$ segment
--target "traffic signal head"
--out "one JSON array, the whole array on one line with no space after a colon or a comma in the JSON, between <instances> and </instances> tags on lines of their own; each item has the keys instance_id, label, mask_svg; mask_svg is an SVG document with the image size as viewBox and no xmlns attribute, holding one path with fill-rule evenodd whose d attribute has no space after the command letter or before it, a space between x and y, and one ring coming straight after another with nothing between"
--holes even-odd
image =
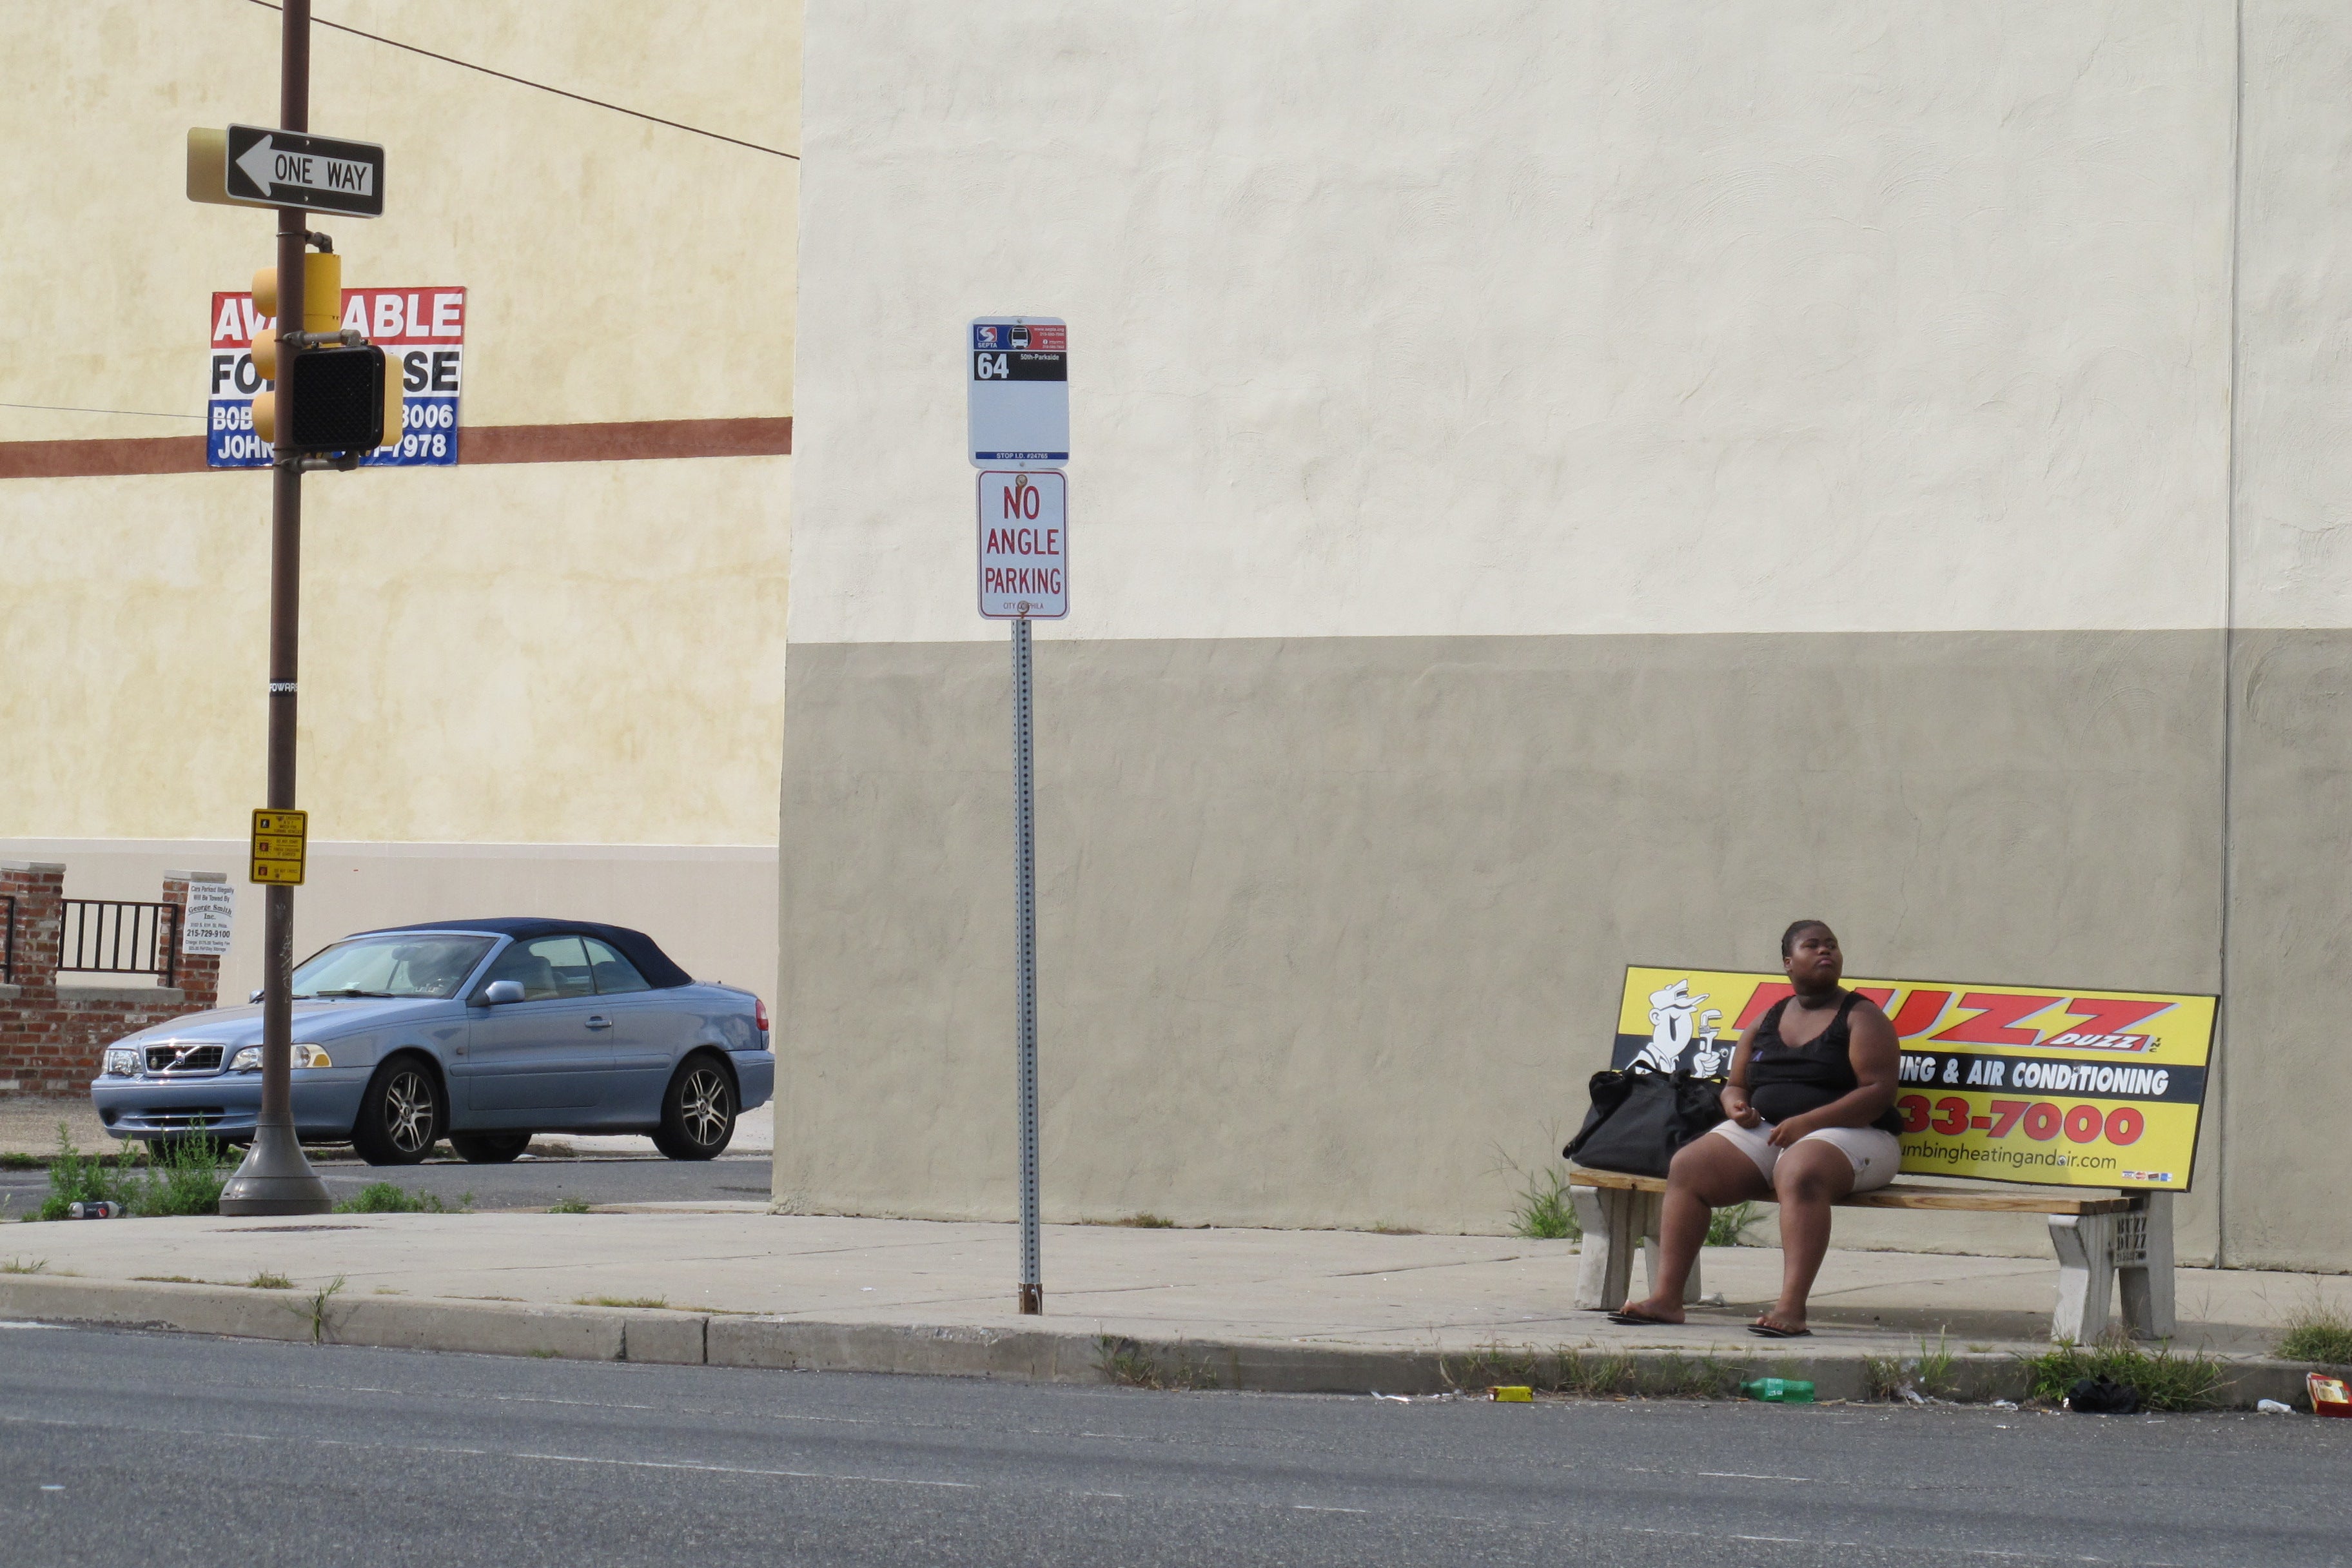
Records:
<instances>
[{"instance_id":1,"label":"traffic signal head","mask_svg":"<svg viewBox=\"0 0 2352 1568\"><path fill-rule=\"evenodd\" d=\"M255 431L265 444L278 445L278 412L288 410L285 445L297 453L361 453L400 439L405 415L400 368L378 348L362 346L320 346L285 351L274 331L255 337L251 353L257 372L275 387L257 395L251 406ZM323 337L338 333L341 319L341 258L331 252L305 252L302 332ZM251 290L257 313L276 317L278 308L276 268L257 270Z\"/></svg>"},{"instance_id":2,"label":"traffic signal head","mask_svg":"<svg viewBox=\"0 0 2352 1568\"><path fill-rule=\"evenodd\" d=\"M281 408L288 411L284 444L297 454L363 453L398 437L399 382L383 350L373 347L321 347L300 350L288 356L275 392L261 392L253 401L255 431L266 444L278 445L278 414Z\"/></svg>"},{"instance_id":3,"label":"traffic signal head","mask_svg":"<svg viewBox=\"0 0 2352 1568\"><path fill-rule=\"evenodd\" d=\"M304 350L290 356L278 387L287 413L286 445L299 453L365 452L383 444L386 406L386 355L380 348L322 347Z\"/></svg>"},{"instance_id":4,"label":"traffic signal head","mask_svg":"<svg viewBox=\"0 0 2352 1568\"><path fill-rule=\"evenodd\" d=\"M305 253L303 321L299 331L330 333L337 330L341 320L341 257L333 253ZM257 313L274 318L278 313L277 268L257 268L253 278L252 294ZM274 332L256 337L251 349L256 370L264 380L276 381L279 344Z\"/></svg>"}]
</instances>

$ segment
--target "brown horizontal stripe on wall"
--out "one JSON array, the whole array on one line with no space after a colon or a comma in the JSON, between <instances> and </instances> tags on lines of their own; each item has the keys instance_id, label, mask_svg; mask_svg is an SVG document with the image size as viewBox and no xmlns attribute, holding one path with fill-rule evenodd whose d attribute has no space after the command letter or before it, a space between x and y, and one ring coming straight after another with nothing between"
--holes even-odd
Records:
<instances>
[{"instance_id":1,"label":"brown horizontal stripe on wall","mask_svg":"<svg viewBox=\"0 0 2352 1568\"><path fill-rule=\"evenodd\" d=\"M632 459L789 455L792 450L792 417L515 426L460 428L459 463L463 464L627 460Z\"/></svg>"},{"instance_id":2,"label":"brown horizontal stripe on wall","mask_svg":"<svg viewBox=\"0 0 2352 1568\"><path fill-rule=\"evenodd\" d=\"M205 468L206 439L194 437L0 442L0 479L10 479L136 475L195 471Z\"/></svg>"},{"instance_id":3,"label":"brown horizontal stripe on wall","mask_svg":"<svg viewBox=\"0 0 2352 1568\"><path fill-rule=\"evenodd\" d=\"M597 461L780 455L792 453L792 417L776 417L461 427L460 466L478 464ZM206 443L199 437L0 442L0 479L124 476L205 471Z\"/></svg>"}]
</instances>

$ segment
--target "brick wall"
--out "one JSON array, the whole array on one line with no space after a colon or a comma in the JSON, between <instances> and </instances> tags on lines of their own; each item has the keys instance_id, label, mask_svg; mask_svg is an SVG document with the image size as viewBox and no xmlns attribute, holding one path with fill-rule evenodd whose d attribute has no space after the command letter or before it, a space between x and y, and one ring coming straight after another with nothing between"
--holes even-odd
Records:
<instances>
[{"instance_id":1,"label":"brick wall","mask_svg":"<svg viewBox=\"0 0 2352 1568\"><path fill-rule=\"evenodd\" d=\"M96 1074L104 1046L125 1035L217 1005L219 958L174 955L174 984L134 974L58 974L65 901L63 864L0 862L0 900L14 900L8 973L0 977L0 1095L79 1093ZM190 879L222 879L217 873L170 873L163 882L160 901L176 906L173 945L184 922ZM8 906L0 901L0 921L9 920Z\"/></svg>"}]
</instances>

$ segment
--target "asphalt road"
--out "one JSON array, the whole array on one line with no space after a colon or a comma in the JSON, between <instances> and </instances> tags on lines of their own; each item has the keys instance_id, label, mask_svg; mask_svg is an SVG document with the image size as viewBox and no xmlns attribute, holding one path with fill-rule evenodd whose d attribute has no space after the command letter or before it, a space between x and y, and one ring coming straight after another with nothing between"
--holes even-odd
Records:
<instances>
[{"instance_id":1,"label":"asphalt road","mask_svg":"<svg viewBox=\"0 0 2352 1568\"><path fill-rule=\"evenodd\" d=\"M2347 1562L2342 1499L2352 1423L2248 1415L2108 1419L1983 1411L1643 1403L1483 1404L1148 1392L941 1379L570 1363L261 1343L25 1326L0 1329L0 1539L10 1564L300 1563L583 1568L597 1564L1622 1564L1860 1565L2051 1563L2320 1564Z\"/></svg>"},{"instance_id":2,"label":"asphalt road","mask_svg":"<svg viewBox=\"0 0 2352 1568\"><path fill-rule=\"evenodd\" d=\"M590 1204L766 1199L770 1194L771 1156L762 1153L728 1154L709 1162L673 1162L656 1155L541 1159L527 1157L509 1164L478 1165L440 1158L412 1167L373 1167L351 1159L320 1161L315 1165L330 1190L339 1200L374 1182L389 1182L411 1193L434 1194L454 1208L469 1194L473 1209L547 1208L568 1198ZM47 1171L0 1170L0 1221L37 1209L51 1189Z\"/></svg>"}]
</instances>

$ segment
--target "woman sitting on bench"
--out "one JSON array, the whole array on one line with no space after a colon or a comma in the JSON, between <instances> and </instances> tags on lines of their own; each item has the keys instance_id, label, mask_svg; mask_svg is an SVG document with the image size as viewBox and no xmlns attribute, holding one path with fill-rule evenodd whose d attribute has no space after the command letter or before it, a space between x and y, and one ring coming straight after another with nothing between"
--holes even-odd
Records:
<instances>
[{"instance_id":1,"label":"woman sitting on bench","mask_svg":"<svg viewBox=\"0 0 2352 1568\"><path fill-rule=\"evenodd\" d=\"M1871 1000L1842 988L1843 957L1835 934L1821 921L1798 921L1781 937L1782 959L1795 994L1775 1005L1741 1037L1721 1098L1727 1119L1682 1149L1672 1159L1663 1202L1660 1268L1654 1294L1610 1314L1612 1322L1641 1324L1681 1324L1685 1287L1716 1207L1768 1197L1778 1201L1785 1272L1778 1302L1748 1327L1771 1339L1806 1335L1808 1296L1829 1244L1832 1203L1852 1193L1884 1186L1895 1177L1900 1161L1899 1114L1894 1111L1899 1056L1894 1027Z\"/></svg>"}]
</instances>

